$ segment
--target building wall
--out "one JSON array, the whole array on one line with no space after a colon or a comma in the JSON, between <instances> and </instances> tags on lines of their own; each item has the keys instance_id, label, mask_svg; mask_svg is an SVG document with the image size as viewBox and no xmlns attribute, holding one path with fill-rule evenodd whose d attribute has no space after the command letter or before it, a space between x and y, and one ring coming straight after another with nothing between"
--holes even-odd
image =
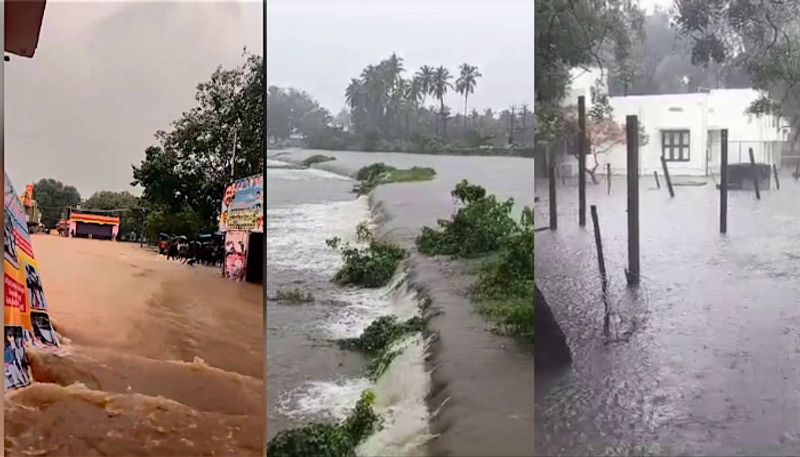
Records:
<instances>
[{"instance_id":1,"label":"building wall","mask_svg":"<svg viewBox=\"0 0 800 457\"><path fill-rule=\"evenodd\" d=\"M690 135L690 160L685 162L667 161L670 172L675 175L698 176L718 173L721 144L719 129L728 128L729 163L749 162L748 148L752 148L757 162L770 164L775 163L780 164L780 143L785 137L778 125L780 121L773 116L758 117L746 114L745 110L758 96L758 92L752 89L722 89L706 93L654 95L619 97L610 97L614 119L624 129L626 115L637 115L640 123L648 137L648 144L640 145L639 174L649 175L658 170L661 175L662 135L663 130L688 130ZM626 146L624 141L598 156L598 174L606 174L606 164L611 164L612 174L624 174L626 169ZM587 166L592 167L595 159L587 157Z\"/></svg>"}]
</instances>

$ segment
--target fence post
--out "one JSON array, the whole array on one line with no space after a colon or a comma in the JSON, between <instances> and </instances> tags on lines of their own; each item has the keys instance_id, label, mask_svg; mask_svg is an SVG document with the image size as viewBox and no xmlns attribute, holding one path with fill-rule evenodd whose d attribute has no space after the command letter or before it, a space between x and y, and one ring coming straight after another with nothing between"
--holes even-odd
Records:
<instances>
[{"instance_id":1,"label":"fence post","mask_svg":"<svg viewBox=\"0 0 800 457\"><path fill-rule=\"evenodd\" d=\"M654 170L654 174L655 182L657 186L657 189L660 189L660 184L657 172L658 171Z\"/></svg>"},{"instance_id":2,"label":"fence post","mask_svg":"<svg viewBox=\"0 0 800 457\"><path fill-rule=\"evenodd\" d=\"M664 156L662 155L661 157L662 167L665 178L670 196L672 198L674 198L674 190L672 185L670 176L666 160Z\"/></svg>"},{"instance_id":3,"label":"fence post","mask_svg":"<svg viewBox=\"0 0 800 457\"><path fill-rule=\"evenodd\" d=\"M728 178L728 140L727 142L728 132L727 128L726 129L721 130L721 156L720 173L721 177L720 190L720 233L727 233L727 200Z\"/></svg>"},{"instance_id":4,"label":"fence post","mask_svg":"<svg viewBox=\"0 0 800 457\"><path fill-rule=\"evenodd\" d=\"M555 168L554 164L550 162L549 167L549 216L550 230L557 230L557 218L556 195Z\"/></svg>"},{"instance_id":5,"label":"fence post","mask_svg":"<svg viewBox=\"0 0 800 457\"><path fill-rule=\"evenodd\" d=\"M753 179L755 194L757 199L760 200L759 178L758 174L758 170L755 162L753 149L750 147L748 151L751 165Z\"/></svg>"},{"instance_id":6,"label":"fence post","mask_svg":"<svg viewBox=\"0 0 800 457\"><path fill-rule=\"evenodd\" d=\"M587 142L586 129L585 96L578 96L578 103L579 138L578 145L578 166L579 214L579 226L586 226L586 169L585 169Z\"/></svg>"},{"instance_id":7,"label":"fence post","mask_svg":"<svg viewBox=\"0 0 800 457\"><path fill-rule=\"evenodd\" d=\"M774 177L775 178L776 188L778 190L780 190L780 185L778 172L777 167L775 163L772 164L772 165Z\"/></svg>"},{"instance_id":8,"label":"fence post","mask_svg":"<svg viewBox=\"0 0 800 457\"><path fill-rule=\"evenodd\" d=\"M593 223L595 240L601 281L602 294L604 306L604 327L603 332L606 337L609 336L610 324L609 307L607 285L607 277L604 260L604 256L602 247L602 243L596 205L591 205L591 215Z\"/></svg>"},{"instance_id":9,"label":"fence post","mask_svg":"<svg viewBox=\"0 0 800 457\"><path fill-rule=\"evenodd\" d=\"M638 284L640 275L639 240L639 204L638 139L639 131L637 115L627 115L626 123L627 163L626 162L627 186L628 250L628 269L625 274L629 285Z\"/></svg>"},{"instance_id":10,"label":"fence post","mask_svg":"<svg viewBox=\"0 0 800 457\"><path fill-rule=\"evenodd\" d=\"M606 163L607 183L607 194L610 195L611 193L611 167L610 163Z\"/></svg>"}]
</instances>

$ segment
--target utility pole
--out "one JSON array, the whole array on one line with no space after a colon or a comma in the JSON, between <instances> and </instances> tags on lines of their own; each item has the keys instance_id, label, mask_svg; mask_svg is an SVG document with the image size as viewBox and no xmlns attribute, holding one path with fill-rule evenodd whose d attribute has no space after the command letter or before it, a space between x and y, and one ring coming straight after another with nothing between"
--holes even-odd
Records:
<instances>
[{"instance_id":1,"label":"utility pole","mask_svg":"<svg viewBox=\"0 0 800 457\"><path fill-rule=\"evenodd\" d=\"M235 169L236 151L237 139L238 129L234 131L234 136L232 152L231 167L231 177L230 181L233 182L235 178Z\"/></svg>"}]
</instances>

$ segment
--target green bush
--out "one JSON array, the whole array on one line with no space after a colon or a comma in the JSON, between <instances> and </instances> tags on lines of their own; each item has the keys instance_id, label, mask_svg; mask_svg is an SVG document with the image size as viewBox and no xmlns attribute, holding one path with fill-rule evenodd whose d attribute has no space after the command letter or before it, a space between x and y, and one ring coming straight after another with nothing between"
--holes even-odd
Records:
<instances>
[{"instance_id":1,"label":"green bush","mask_svg":"<svg viewBox=\"0 0 800 457\"><path fill-rule=\"evenodd\" d=\"M416 245L421 253L429 255L452 255L462 257L470 257L495 251L499 249L504 238L511 234L517 225L511 215L513 199L499 203L494 195L487 196L484 188L462 180L451 193L460 206L450 220L439 219L438 224L439 230L425 226L416 240Z\"/></svg>"},{"instance_id":2,"label":"green bush","mask_svg":"<svg viewBox=\"0 0 800 457\"><path fill-rule=\"evenodd\" d=\"M390 281L401 261L407 257L407 250L387 242L372 240L367 247L354 247L348 243L342 244L340 239L336 237L325 241L331 248L340 250L344 264L332 279L339 285L352 285L370 288L382 287Z\"/></svg>"},{"instance_id":3,"label":"green bush","mask_svg":"<svg viewBox=\"0 0 800 457\"><path fill-rule=\"evenodd\" d=\"M409 169L400 169L381 163L374 163L360 169L355 176L357 180L361 181L359 192L361 194L369 193L376 185L383 184L401 182L411 182L431 180L436 176L435 169L428 167L419 167L415 166Z\"/></svg>"},{"instance_id":4,"label":"green bush","mask_svg":"<svg viewBox=\"0 0 800 457\"><path fill-rule=\"evenodd\" d=\"M380 418L374 411L375 394L370 390L366 390L362 394L354 410L345 421L339 424L313 423L303 427L282 431L269 441L267 451L268 457L356 457L356 447L373 432L380 423Z\"/></svg>"},{"instance_id":5,"label":"green bush","mask_svg":"<svg viewBox=\"0 0 800 457\"><path fill-rule=\"evenodd\" d=\"M390 348L391 344L403 337L411 333L424 330L424 323L422 318L415 316L401 323L396 316L390 315L381 317L372 322L362 333L359 337L339 340L339 344L341 348L359 350L371 356L379 356Z\"/></svg>"}]
</instances>

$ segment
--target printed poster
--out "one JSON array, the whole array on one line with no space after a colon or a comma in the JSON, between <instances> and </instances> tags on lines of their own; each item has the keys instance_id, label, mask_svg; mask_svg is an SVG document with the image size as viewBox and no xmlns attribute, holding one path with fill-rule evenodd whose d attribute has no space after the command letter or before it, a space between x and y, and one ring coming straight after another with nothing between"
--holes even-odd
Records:
<instances>
[{"instance_id":1,"label":"printed poster","mask_svg":"<svg viewBox=\"0 0 800 457\"><path fill-rule=\"evenodd\" d=\"M7 174L5 174L4 193L4 316L5 340L4 350L5 391L27 386L31 383L30 371L25 349L29 347L54 348L60 347L49 317L48 305L44 292L38 264L35 259L23 206Z\"/></svg>"},{"instance_id":2,"label":"printed poster","mask_svg":"<svg viewBox=\"0 0 800 457\"><path fill-rule=\"evenodd\" d=\"M223 198L222 209L220 217L220 231L225 232L229 230L239 230L251 232L263 232L263 200L264 182L263 175L260 174L237 180L226 188Z\"/></svg>"}]
</instances>

